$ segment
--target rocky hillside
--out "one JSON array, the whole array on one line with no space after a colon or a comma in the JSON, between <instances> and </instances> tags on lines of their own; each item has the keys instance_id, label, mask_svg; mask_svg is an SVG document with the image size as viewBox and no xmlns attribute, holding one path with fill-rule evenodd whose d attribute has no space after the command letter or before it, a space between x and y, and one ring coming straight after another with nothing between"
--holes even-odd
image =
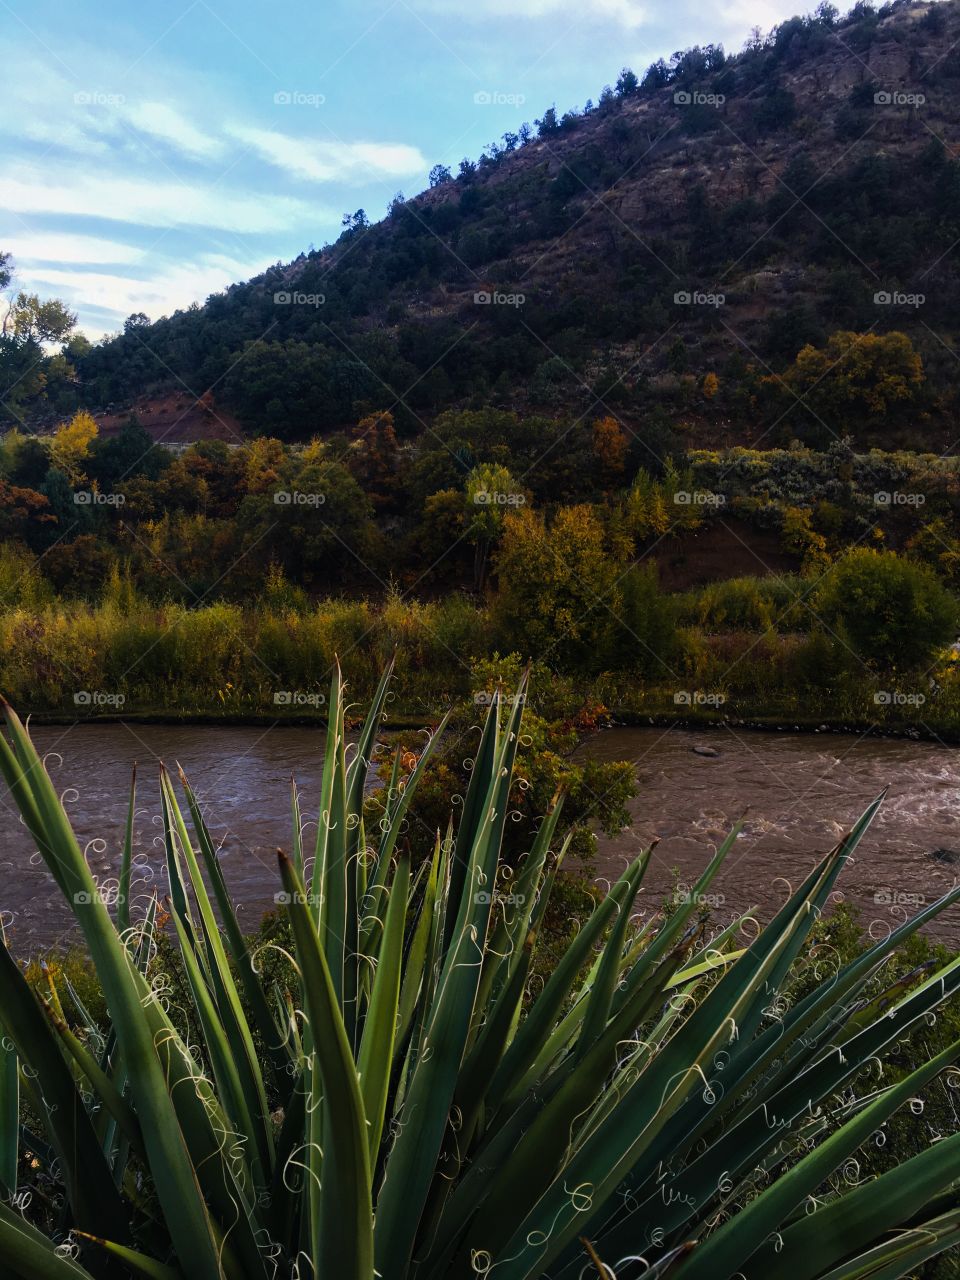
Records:
<instances>
[{"instance_id":1,"label":"rocky hillside","mask_svg":"<svg viewBox=\"0 0 960 1280\"><path fill-rule=\"evenodd\" d=\"M349 426L365 413L391 408L402 431L415 432L445 408L491 405L563 416L608 412L655 441L680 432L696 443L781 442L851 433L870 443L945 448L956 436L960 284L955 251L960 225L960 2L897 3L874 10L862 2L844 19L824 4L813 17L791 19L732 58L714 45L686 51L635 75L627 70L581 113L547 110L537 123L501 140L414 199L395 202L386 220L372 226L358 210L338 242L209 299L205 306L149 324L132 317L124 334L93 349L77 363L78 394L90 407L136 404L170 390L172 376L237 416L246 429L296 439Z\"/></svg>"}]
</instances>

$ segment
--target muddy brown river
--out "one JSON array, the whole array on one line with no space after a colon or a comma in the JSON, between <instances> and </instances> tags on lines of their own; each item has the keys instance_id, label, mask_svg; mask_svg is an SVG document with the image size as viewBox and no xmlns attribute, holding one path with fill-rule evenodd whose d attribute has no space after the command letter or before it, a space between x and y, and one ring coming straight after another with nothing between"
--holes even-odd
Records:
<instances>
[{"instance_id":1,"label":"muddy brown river","mask_svg":"<svg viewBox=\"0 0 960 1280\"><path fill-rule=\"evenodd\" d=\"M882 933L960 879L960 751L936 744L827 734L615 728L596 735L580 749L601 759L633 761L639 784L632 828L613 839L602 838L596 873L610 879L654 836L660 837L640 904L653 911L676 882L691 886L730 824L748 807L746 826L712 890L714 918L724 921L752 907L766 919L840 833L884 786L890 786L884 807L841 880L839 890L859 907L865 924ZM156 888L166 892L156 770L159 759L184 766L221 844L226 877L241 907L242 921L252 929L277 890L275 848L289 845L289 782L296 776L306 817L312 815L319 789L323 733L312 728L153 726L113 724L37 728L34 733L98 879L108 883L118 868L131 766L137 760L139 779L136 836L138 893L144 900ZM0 800L0 903L12 947L22 955L71 937L70 917L4 790ZM960 949L960 908L954 907L929 932ZM708 757L692 750L703 745L719 753Z\"/></svg>"}]
</instances>

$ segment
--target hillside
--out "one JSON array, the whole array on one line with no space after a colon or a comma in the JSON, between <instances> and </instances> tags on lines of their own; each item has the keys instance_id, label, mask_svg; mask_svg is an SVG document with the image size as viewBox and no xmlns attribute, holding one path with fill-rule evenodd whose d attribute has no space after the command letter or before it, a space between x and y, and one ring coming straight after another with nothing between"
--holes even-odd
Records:
<instances>
[{"instance_id":1,"label":"hillside","mask_svg":"<svg viewBox=\"0 0 960 1280\"><path fill-rule=\"evenodd\" d=\"M359 210L337 242L153 325L133 316L122 334L75 359L76 377L24 411L42 417L75 401L120 415L175 389L208 394L247 429L291 440L349 427L363 414L391 408L401 434L414 434L443 409L494 406L561 417L611 412L657 452L679 433L689 445L824 443L850 433L862 444L943 449L955 439L960 286L954 247L960 235L960 1L895 4L874 11L862 4L843 20L822 5L816 17L790 20L730 59L717 47L695 48L603 90L596 105L561 116L550 108L531 130L508 136L413 200L395 202L386 220L371 226ZM903 332L909 341L867 344L862 370L848 348L829 342L837 331L874 337ZM823 354L805 368L793 362L806 343Z\"/></svg>"}]
</instances>

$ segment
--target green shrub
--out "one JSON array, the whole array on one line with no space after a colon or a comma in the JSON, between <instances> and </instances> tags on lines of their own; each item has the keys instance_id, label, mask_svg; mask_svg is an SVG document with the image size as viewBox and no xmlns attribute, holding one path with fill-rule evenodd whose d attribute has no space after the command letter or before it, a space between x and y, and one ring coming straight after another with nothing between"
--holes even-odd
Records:
<instances>
[{"instance_id":1,"label":"green shrub","mask_svg":"<svg viewBox=\"0 0 960 1280\"><path fill-rule=\"evenodd\" d=\"M828 626L842 627L851 645L861 658L885 670L909 671L930 661L934 655L957 631L958 608L956 599L929 568L892 553L857 548L849 552L828 571L814 599L814 609Z\"/></svg>"}]
</instances>

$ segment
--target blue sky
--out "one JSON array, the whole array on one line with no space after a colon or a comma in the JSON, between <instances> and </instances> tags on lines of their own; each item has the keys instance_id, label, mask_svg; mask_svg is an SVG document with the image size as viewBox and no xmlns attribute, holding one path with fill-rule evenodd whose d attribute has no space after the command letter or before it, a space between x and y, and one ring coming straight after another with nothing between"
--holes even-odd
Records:
<instances>
[{"instance_id":1,"label":"blue sky","mask_svg":"<svg viewBox=\"0 0 960 1280\"><path fill-rule=\"evenodd\" d=\"M722 40L730 51L738 49L753 25L768 28L806 5L790 0L730 0L711 6L687 0L332 0L322 5L293 0L157 0L136 5L129 0L0 0L5 102L0 121L0 246L14 253L18 287L67 300L90 338L118 330L129 313L142 310L154 319L338 235L342 213L362 207L376 220L398 189L410 195L425 187L430 166L478 155L485 144L555 103L560 110L584 104L627 63L640 73L655 58L694 43Z\"/></svg>"}]
</instances>

